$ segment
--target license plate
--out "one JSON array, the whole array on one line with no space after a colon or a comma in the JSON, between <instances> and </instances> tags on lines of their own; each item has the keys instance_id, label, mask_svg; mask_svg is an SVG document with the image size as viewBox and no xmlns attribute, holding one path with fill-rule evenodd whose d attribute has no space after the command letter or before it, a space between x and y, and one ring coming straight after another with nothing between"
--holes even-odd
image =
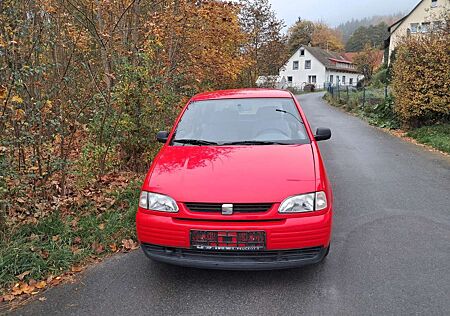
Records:
<instances>
[{"instance_id":1,"label":"license plate","mask_svg":"<svg viewBox=\"0 0 450 316\"><path fill-rule=\"evenodd\" d=\"M256 251L265 249L265 242L266 240L264 231L202 231L192 230L190 234L191 246L192 248L202 250L211 250L234 251Z\"/></svg>"}]
</instances>

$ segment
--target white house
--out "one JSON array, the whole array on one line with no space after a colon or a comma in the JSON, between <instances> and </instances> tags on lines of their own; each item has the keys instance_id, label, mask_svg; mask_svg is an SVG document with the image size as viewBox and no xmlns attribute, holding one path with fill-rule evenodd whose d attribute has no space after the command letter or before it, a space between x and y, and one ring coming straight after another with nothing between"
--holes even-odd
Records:
<instances>
[{"instance_id":1,"label":"white house","mask_svg":"<svg viewBox=\"0 0 450 316\"><path fill-rule=\"evenodd\" d=\"M444 24L450 13L450 0L421 0L413 9L410 13L390 26L389 28L390 36L386 43L389 49L388 57L390 64L391 55L397 45L404 37L413 35L430 33L434 28L441 28Z\"/></svg>"},{"instance_id":2,"label":"white house","mask_svg":"<svg viewBox=\"0 0 450 316\"><path fill-rule=\"evenodd\" d=\"M291 57L286 65L281 69L279 74L280 78L280 82L286 82L288 86L302 88L309 83L314 84L317 89L323 88L332 85L355 86L358 80L364 78L357 70L355 65L350 61L345 58L343 54L322 49L317 47L301 46Z\"/></svg>"}]
</instances>

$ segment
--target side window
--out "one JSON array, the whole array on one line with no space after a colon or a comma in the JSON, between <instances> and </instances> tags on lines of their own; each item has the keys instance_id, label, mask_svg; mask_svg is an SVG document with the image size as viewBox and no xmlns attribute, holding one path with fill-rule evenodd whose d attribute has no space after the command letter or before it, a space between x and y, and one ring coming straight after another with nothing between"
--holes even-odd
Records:
<instances>
[{"instance_id":1,"label":"side window","mask_svg":"<svg viewBox=\"0 0 450 316\"><path fill-rule=\"evenodd\" d=\"M353 85L353 78L350 78L349 80L349 84L352 85Z\"/></svg>"},{"instance_id":2,"label":"side window","mask_svg":"<svg viewBox=\"0 0 450 316\"><path fill-rule=\"evenodd\" d=\"M292 83L293 81L293 77L292 76L288 76L287 79L288 83Z\"/></svg>"},{"instance_id":3,"label":"side window","mask_svg":"<svg viewBox=\"0 0 450 316\"><path fill-rule=\"evenodd\" d=\"M302 49L300 51L300 56L305 56L305 51L306 50Z\"/></svg>"},{"instance_id":4,"label":"side window","mask_svg":"<svg viewBox=\"0 0 450 316\"><path fill-rule=\"evenodd\" d=\"M418 32L418 28L419 24L417 23L412 23L411 26L411 33L416 33Z\"/></svg>"},{"instance_id":5,"label":"side window","mask_svg":"<svg viewBox=\"0 0 450 316\"><path fill-rule=\"evenodd\" d=\"M293 70L298 70L299 68L299 61L294 61L293 64Z\"/></svg>"},{"instance_id":6,"label":"side window","mask_svg":"<svg viewBox=\"0 0 450 316\"><path fill-rule=\"evenodd\" d=\"M333 83L333 79L334 79L333 75L330 75L330 77L329 82L332 83Z\"/></svg>"}]
</instances>

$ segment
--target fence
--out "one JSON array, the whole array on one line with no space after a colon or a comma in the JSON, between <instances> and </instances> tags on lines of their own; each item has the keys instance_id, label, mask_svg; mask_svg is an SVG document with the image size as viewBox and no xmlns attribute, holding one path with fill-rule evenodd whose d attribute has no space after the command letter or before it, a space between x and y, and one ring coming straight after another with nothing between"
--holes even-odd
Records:
<instances>
[{"instance_id":1,"label":"fence","mask_svg":"<svg viewBox=\"0 0 450 316\"><path fill-rule=\"evenodd\" d=\"M375 88L373 87L367 88L364 86L359 88L351 86L343 86L338 85L334 86L331 86L327 88L329 94L337 103L364 107L368 106L372 106L372 107L384 102L389 96L390 92L390 88L387 86L380 88Z\"/></svg>"}]
</instances>

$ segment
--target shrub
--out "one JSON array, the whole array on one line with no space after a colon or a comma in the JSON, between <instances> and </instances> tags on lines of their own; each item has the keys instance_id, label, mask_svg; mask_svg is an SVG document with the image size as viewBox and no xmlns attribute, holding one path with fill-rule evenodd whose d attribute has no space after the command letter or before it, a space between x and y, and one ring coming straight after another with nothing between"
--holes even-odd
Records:
<instances>
[{"instance_id":1,"label":"shrub","mask_svg":"<svg viewBox=\"0 0 450 316\"><path fill-rule=\"evenodd\" d=\"M373 75L372 80L372 85L375 87L381 87L387 84L388 82L388 68L386 67L382 67Z\"/></svg>"},{"instance_id":2,"label":"shrub","mask_svg":"<svg viewBox=\"0 0 450 316\"><path fill-rule=\"evenodd\" d=\"M430 34L432 35L412 37L405 39L402 44L398 47L396 55L396 60L393 66L393 92L396 99L395 110L405 127L415 127L432 124L439 121L449 120L450 112L450 46L448 45L450 38L449 34Z\"/></svg>"}]
</instances>

